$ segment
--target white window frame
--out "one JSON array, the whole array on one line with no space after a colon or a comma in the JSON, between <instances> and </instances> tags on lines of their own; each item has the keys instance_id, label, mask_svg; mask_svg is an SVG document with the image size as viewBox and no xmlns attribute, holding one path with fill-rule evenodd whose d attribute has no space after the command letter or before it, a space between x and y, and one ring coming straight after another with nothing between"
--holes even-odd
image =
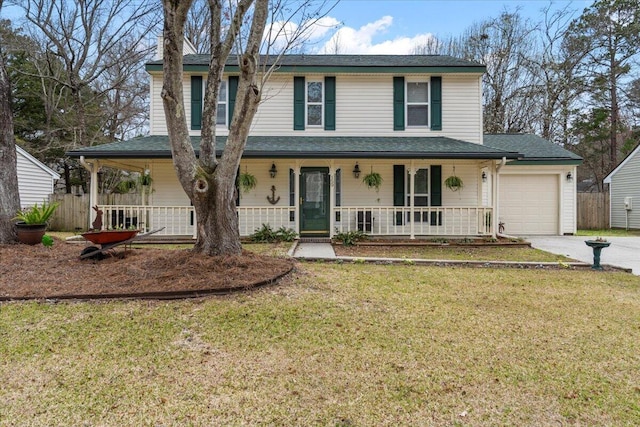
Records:
<instances>
[{"instance_id":1,"label":"white window frame","mask_svg":"<svg viewBox=\"0 0 640 427\"><path fill-rule=\"evenodd\" d=\"M217 116L216 119L216 126L227 128L228 126L228 121L229 115L228 106L229 88L228 79L221 79L221 85L225 85L226 88L224 101L219 96L218 103L218 110L220 109L221 103L225 108L225 112L224 123L217 123ZM204 111L204 100L206 92L207 79L203 77L203 83L202 94L203 92L202 101L202 111Z\"/></svg>"},{"instance_id":2,"label":"white window frame","mask_svg":"<svg viewBox=\"0 0 640 427\"><path fill-rule=\"evenodd\" d=\"M325 88L324 81L320 79L308 79L305 83L305 126L313 128L320 128L324 126L324 116ZM321 101L317 102L309 102L309 93L308 89L310 84L318 82L321 86ZM309 106L320 106L320 124L309 124Z\"/></svg>"},{"instance_id":3,"label":"white window frame","mask_svg":"<svg viewBox=\"0 0 640 427\"><path fill-rule=\"evenodd\" d=\"M430 84L431 84L429 79L420 80L414 79L405 81L405 126L409 128L428 128L430 125L430 108L431 102L430 97L431 93ZM427 88L427 102L409 102L409 85L417 83L422 84L426 84ZM422 125L413 125L409 123L409 106L427 106L426 120L426 124Z\"/></svg>"}]
</instances>

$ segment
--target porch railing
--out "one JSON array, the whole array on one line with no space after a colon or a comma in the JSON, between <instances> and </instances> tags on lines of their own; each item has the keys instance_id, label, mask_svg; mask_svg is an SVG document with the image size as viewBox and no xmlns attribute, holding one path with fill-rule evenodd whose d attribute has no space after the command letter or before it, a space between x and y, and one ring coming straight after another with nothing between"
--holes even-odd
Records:
<instances>
[{"instance_id":1,"label":"porch railing","mask_svg":"<svg viewBox=\"0 0 640 427\"><path fill-rule=\"evenodd\" d=\"M358 230L374 236L426 236L430 235L445 236L465 236L492 235L492 208L488 207L416 207L412 209L408 207L377 207L334 207L335 228L338 233Z\"/></svg>"},{"instance_id":2,"label":"porch railing","mask_svg":"<svg viewBox=\"0 0 640 427\"><path fill-rule=\"evenodd\" d=\"M373 236L464 236L491 235L495 225L492 220L493 214L491 207L413 207L377 207L337 207L333 209L334 221L334 231L339 233L359 230ZM164 228L158 235L195 236L196 231L195 226L196 221L194 209L190 206L146 206L124 205L102 205L103 215L103 228L108 229L135 227L147 231ZM247 236L253 233L264 224L269 224L274 230L282 227L296 229L295 207L238 207L240 236Z\"/></svg>"},{"instance_id":3,"label":"porch railing","mask_svg":"<svg viewBox=\"0 0 640 427\"><path fill-rule=\"evenodd\" d=\"M124 205L103 205L98 207L103 211L103 229L136 228L146 231L164 228L158 235L195 236L196 230L195 226L196 222L195 212L192 206L146 206ZM264 224L269 224L274 230L281 227L290 228L295 228L295 207L238 207L239 227L241 237L251 235Z\"/></svg>"}]
</instances>

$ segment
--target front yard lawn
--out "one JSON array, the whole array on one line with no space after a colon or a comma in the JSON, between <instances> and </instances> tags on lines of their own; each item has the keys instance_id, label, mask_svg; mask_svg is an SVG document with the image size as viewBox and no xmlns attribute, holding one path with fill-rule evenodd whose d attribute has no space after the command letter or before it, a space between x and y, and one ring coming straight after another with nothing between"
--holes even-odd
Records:
<instances>
[{"instance_id":1,"label":"front yard lawn","mask_svg":"<svg viewBox=\"0 0 640 427\"><path fill-rule=\"evenodd\" d=\"M369 246L365 245L347 246L336 244L334 248L337 256L370 257L398 258L444 260L504 261L541 262L562 262L571 261L569 258L529 247L511 246Z\"/></svg>"},{"instance_id":2,"label":"front yard lawn","mask_svg":"<svg viewBox=\"0 0 640 427\"><path fill-rule=\"evenodd\" d=\"M441 425L639 425L640 417L640 278L629 274L590 271L453 268L349 264L302 263L295 275L279 285L225 297L165 302L142 301L86 303L3 303L0 307L0 425L195 425L320 425L324 426Z\"/></svg>"}]
</instances>

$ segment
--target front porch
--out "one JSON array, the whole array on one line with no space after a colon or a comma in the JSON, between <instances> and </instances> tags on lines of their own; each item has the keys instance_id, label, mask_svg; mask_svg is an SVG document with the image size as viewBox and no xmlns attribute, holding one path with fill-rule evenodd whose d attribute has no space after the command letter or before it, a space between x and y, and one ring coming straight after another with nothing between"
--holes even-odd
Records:
<instances>
[{"instance_id":1,"label":"front porch","mask_svg":"<svg viewBox=\"0 0 640 427\"><path fill-rule=\"evenodd\" d=\"M359 207L340 206L331 208L329 232L329 238L340 232L362 231L371 236L382 237L404 237L415 238L425 236L490 236L494 234L493 209L485 206L471 207L458 207L454 206L438 207L358 206ZM188 206L99 205L99 209L103 210L103 227L110 229L135 227L147 231L163 228L157 235L174 236L189 236L196 237L196 219L193 207ZM294 229L298 234L314 235L301 229L300 210L297 206L284 207L242 206L238 210L240 236L245 237L251 235L264 224L269 224L274 230L281 227Z\"/></svg>"}]
</instances>

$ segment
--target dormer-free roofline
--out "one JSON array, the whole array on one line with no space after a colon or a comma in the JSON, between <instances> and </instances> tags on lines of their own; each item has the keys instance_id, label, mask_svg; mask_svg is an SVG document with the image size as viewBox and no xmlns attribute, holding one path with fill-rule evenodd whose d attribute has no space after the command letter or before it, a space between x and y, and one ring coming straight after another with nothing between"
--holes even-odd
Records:
<instances>
[{"instance_id":1,"label":"dormer-free roofline","mask_svg":"<svg viewBox=\"0 0 640 427\"><path fill-rule=\"evenodd\" d=\"M476 62L456 58L444 55L286 55L279 59L279 64L276 72L283 73L361 73L408 74L475 73L480 74L486 72L486 66ZM184 71L193 72L207 72L210 56L201 54L190 54L184 56ZM237 57L229 57L224 70L229 73L239 72ZM162 71L162 60L155 60L146 64L147 72ZM268 66L273 64L276 58L262 55L259 62Z\"/></svg>"}]
</instances>

